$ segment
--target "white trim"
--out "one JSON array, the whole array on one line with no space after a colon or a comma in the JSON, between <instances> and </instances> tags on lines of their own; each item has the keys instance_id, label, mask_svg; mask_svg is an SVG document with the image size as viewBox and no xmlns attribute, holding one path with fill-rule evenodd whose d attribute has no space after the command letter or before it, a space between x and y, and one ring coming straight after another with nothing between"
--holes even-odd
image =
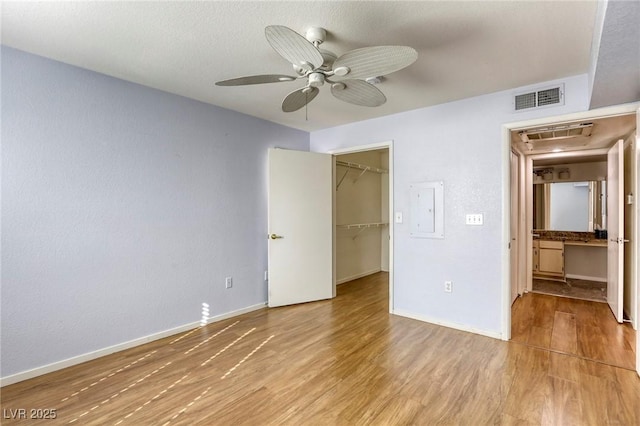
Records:
<instances>
[{"instance_id":1,"label":"white trim","mask_svg":"<svg viewBox=\"0 0 640 426\"><path fill-rule=\"evenodd\" d=\"M501 270L502 268L501 281L502 288L501 295L501 306L503 307L501 315L502 320L501 333L500 338L508 341L511 337L511 321L510 317L512 301L511 298L511 269L509 245L511 241L510 230L511 208L511 175L510 171L511 163L511 154L510 131L504 125L503 130L502 171L502 226L501 239L503 247L501 255Z\"/></svg>"},{"instance_id":2,"label":"white trim","mask_svg":"<svg viewBox=\"0 0 640 426\"><path fill-rule=\"evenodd\" d=\"M389 312L394 313L394 243L395 239L394 234L395 221L394 208L394 162L393 141L388 141L388 159L389 157L388 165L389 187L388 194L389 200L388 204L389 212L389 223L388 227L389 231L389 292Z\"/></svg>"},{"instance_id":3,"label":"white trim","mask_svg":"<svg viewBox=\"0 0 640 426\"><path fill-rule=\"evenodd\" d=\"M394 314L400 316L436 325L476 334L482 335L496 339L504 340L501 333L493 331L476 328L461 324L436 319L431 317L402 310L395 310Z\"/></svg>"},{"instance_id":4,"label":"white trim","mask_svg":"<svg viewBox=\"0 0 640 426\"><path fill-rule=\"evenodd\" d=\"M557 116L502 124L502 144L503 154L502 158L503 176L502 188L503 200L502 213L503 211L502 242L508 233L510 224L510 216L505 208L508 201L505 191L509 189L510 179L509 169L510 163L509 154L511 150L510 137L510 131L545 125L559 124L570 121L602 118L635 113L640 115L640 102L626 104ZM504 340L510 339L511 319L511 308L510 297L504 296L510 294L509 281L510 272L509 268L510 262L508 244L503 244L501 257L502 261L502 275L501 280L502 290L501 294L502 302L501 314L502 330ZM525 232L527 236L527 257L531 260L531 254L532 238L531 233ZM637 343L636 353L637 357L636 368L640 376L640 339L636 339ZM636 295L640 292L640 280L636 280ZM528 215L527 225L530 219L532 215ZM636 251L636 264L639 257ZM528 277L527 288L530 282ZM528 158L528 164L532 161ZM636 218L636 225L639 219ZM640 302L639 297L636 302Z\"/></svg>"},{"instance_id":5,"label":"white trim","mask_svg":"<svg viewBox=\"0 0 640 426\"><path fill-rule=\"evenodd\" d=\"M634 241L632 241L634 248L634 258L632 264L632 279L636 282L636 287L633 292L632 302L633 300L632 309L636 311L631 313L632 319L632 325L636 333L636 372L640 377L640 340L638 337L638 331L640 320L638 317L640 316L640 269L637 262L640 258L640 206L638 193L640 190L640 174L637 170L640 165L640 126L640 106L636 111L636 130L635 153L632 153L635 157L632 170L634 170L635 180L634 178L633 192L635 195L633 212L632 217L633 215L635 233L632 237Z\"/></svg>"},{"instance_id":6,"label":"white trim","mask_svg":"<svg viewBox=\"0 0 640 426\"><path fill-rule=\"evenodd\" d=\"M583 280L599 282L607 282L607 278L605 277L599 277L587 276L572 274L565 274L565 277L568 278Z\"/></svg>"},{"instance_id":7,"label":"white trim","mask_svg":"<svg viewBox=\"0 0 640 426\"><path fill-rule=\"evenodd\" d=\"M117 352L128 349L177 334L196 328L200 326L200 321L194 322L139 338L101 349L32 369L1 378L0 379L0 387L9 385L59 370L95 359ZM215 316L208 319L207 324L213 323L267 307L265 302Z\"/></svg>"},{"instance_id":8,"label":"white trim","mask_svg":"<svg viewBox=\"0 0 640 426\"><path fill-rule=\"evenodd\" d=\"M366 151L370 151L380 149L390 148L392 145L392 140L389 141L381 142L364 145L343 148L332 150L327 151L327 153L335 155L339 155L359 152Z\"/></svg>"},{"instance_id":9,"label":"white trim","mask_svg":"<svg viewBox=\"0 0 640 426\"><path fill-rule=\"evenodd\" d=\"M336 280L336 285L338 285L354 280L370 275L377 273L382 271L381 267L376 269L374 269L361 273L350 276Z\"/></svg>"},{"instance_id":10,"label":"white trim","mask_svg":"<svg viewBox=\"0 0 640 426\"><path fill-rule=\"evenodd\" d=\"M389 183L389 189L388 193L389 199L389 223L388 227L389 231L389 304L389 312L394 314L394 259L393 255L394 249L394 194L394 171L393 148L393 140L375 143L326 151L331 154L337 155L382 149L388 149L389 159L388 169ZM335 201L334 203L334 222L335 220ZM334 255L336 250L335 247L335 238L334 241Z\"/></svg>"},{"instance_id":11,"label":"white trim","mask_svg":"<svg viewBox=\"0 0 640 426\"><path fill-rule=\"evenodd\" d=\"M638 283L636 287L631 289L631 298L629 315L633 329L638 331L640 310L639 305L640 281L638 277L639 272L638 268L638 264L640 257L639 248L640 250L640 219L638 205L638 192L640 188L638 169L640 165L640 127L640 107L636 114L636 132L627 139L632 143L630 153L631 170L629 191L634 195L633 205L631 208L631 223L630 236L625 237L631 241L628 248L632 254L632 260L630 270L630 281ZM637 352L640 352L640 343L636 334L637 346ZM625 207L627 202L626 193L624 199ZM640 375L640 365L637 365L638 371ZM639 360L636 364L640 364L640 355L638 355Z\"/></svg>"},{"instance_id":12,"label":"white trim","mask_svg":"<svg viewBox=\"0 0 640 426\"><path fill-rule=\"evenodd\" d=\"M597 109L562 115L508 123L502 126L510 131L515 130L523 130L526 128L548 125L560 124L571 121L575 121L611 117L632 114L640 107L640 102L632 103Z\"/></svg>"}]
</instances>

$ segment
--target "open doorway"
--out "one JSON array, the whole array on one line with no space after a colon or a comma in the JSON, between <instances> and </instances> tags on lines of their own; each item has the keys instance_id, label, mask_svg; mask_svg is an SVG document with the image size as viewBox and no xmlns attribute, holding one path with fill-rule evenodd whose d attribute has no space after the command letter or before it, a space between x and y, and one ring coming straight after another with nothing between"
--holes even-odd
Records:
<instances>
[{"instance_id":1,"label":"open doorway","mask_svg":"<svg viewBox=\"0 0 640 426\"><path fill-rule=\"evenodd\" d=\"M372 281L376 285L384 280L384 291L379 293L387 301L385 309L393 314L393 226L390 222L393 194L393 153L391 141L327 154L293 150L269 149L268 207L268 307L275 307L331 299L338 294L336 285L380 274ZM337 212L336 200L340 205Z\"/></svg>"},{"instance_id":2,"label":"open doorway","mask_svg":"<svg viewBox=\"0 0 640 426\"><path fill-rule=\"evenodd\" d=\"M511 338L515 341L628 368L635 368L636 349L635 332L637 325L637 255L631 242L638 233L633 229L638 219L629 208L625 209L626 201L635 190L635 155L625 162L616 156L623 151L635 153L636 112L629 111L597 117L581 117L544 123L539 120L529 126L509 126L510 147L521 156L516 179L511 177L511 186L522 189L519 201L510 204L523 206L524 220L514 215L510 219L519 239L519 252L510 251L511 257L512 288L518 288L521 296L510 310ZM612 279L612 245L619 254L614 254L624 272ZM621 218L623 231L616 233L615 218ZM629 323L623 323L622 305Z\"/></svg>"},{"instance_id":3,"label":"open doorway","mask_svg":"<svg viewBox=\"0 0 640 426\"><path fill-rule=\"evenodd\" d=\"M356 147L332 153L335 159L335 227L334 250L337 285L355 285L365 277L375 278L377 283L388 287L389 293L388 311L393 312L392 234L393 230L391 216L393 194L392 181L392 151L390 142L386 143Z\"/></svg>"}]
</instances>

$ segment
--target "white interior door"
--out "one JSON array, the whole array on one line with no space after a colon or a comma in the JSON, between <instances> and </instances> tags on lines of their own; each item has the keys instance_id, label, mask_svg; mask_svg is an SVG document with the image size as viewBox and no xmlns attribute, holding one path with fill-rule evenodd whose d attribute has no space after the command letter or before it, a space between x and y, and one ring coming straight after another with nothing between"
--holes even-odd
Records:
<instances>
[{"instance_id":1,"label":"white interior door","mask_svg":"<svg viewBox=\"0 0 640 426\"><path fill-rule=\"evenodd\" d=\"M269 270L268 293L268 303L270 307L280 306L332 298L334 294L333 271L333 172L332 155L280 149L269 149L268 203L268 266Z\"/></svg>"},{"instance_id":2,"label":"white interior door","mask_svg":"<svg viewBox=\"0 0 640 426\"><path fill-rule=\"evenodd\" d=\"M623 141L619 140L608 152L607 201L608 260L607 265L607 301L614 315L619 323L623 323L624 266L624 212L621 205L624 196L623 192L624 172L624 152Z\"/></svg>"},{"instance_id":3,"label":"white interior door","mask_svg":"<svg viewBox=\"0 0 640 426\"><path fill-rule=\"evenodd\" d=\"M518 280L519 276L518 269L518 241L517 237L518 233L519 205L519 193L518 176L519 160L517 155L511 152L510 171L511 196L510 223L510 245L509 243L510 253L511 291L511 302L514 302L518 295Z\"/></svg>"}]
</instances>

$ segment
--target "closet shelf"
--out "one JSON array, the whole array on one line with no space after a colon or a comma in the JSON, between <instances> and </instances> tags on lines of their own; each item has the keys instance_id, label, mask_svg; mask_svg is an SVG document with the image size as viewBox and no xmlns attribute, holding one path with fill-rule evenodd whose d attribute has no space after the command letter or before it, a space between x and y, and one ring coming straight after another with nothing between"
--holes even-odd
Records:
<instances>
[{"instance_id":1,"label":"closet shelf","mask_svg":"<svg viewBox=\"0 0 640 426\"><path fill-rule=\"evenodd\" d=\"M351 169L355 169L362 170L360 174L354 179L354 183L367 171L381 174L388 173L388 170L378 168L357 163L352 162L348 162L336 160L336 165L340 166L347 167L347 169L338 183L336 187L337 191Z\"/></svg>"},{"instance_id":2,"label":"closet shelf","mask_svg":"<svg viewBox=\"0 0 640 426\"><path fill-rule=\"evenodd\" d=\"M349 224L337 225L338 228L350 229L357 228L361 228L378 227L388 225L388 223L384 222L383 223L375 222L373 223L369 223Z\"/></svg>"},{"instance_id":3,"label":"closet shelf","mask_svg":"<svg viewBox=\"0 0 640 426\"><path fill-rule=\"evenodd\" d=\"M389 224L387 223L373 222L375 223L367 223L351 224L337 225L337 228L348 229L359 229L359 230L352 238L354 241L365 229L375 227L381 227Z\"/></svg>"},{"instance_id":4,"label":"closet shelf","mask_svg":"<svg viewBox=\"0 0 640 426\"><path fill-rule=\"evenodd\" d=\"M375 167L361 164L359 163L349 162L338 160L336 160L336 165L367 171L383 174L388 172L388 170Z\"/></svg>"}]
</instances>

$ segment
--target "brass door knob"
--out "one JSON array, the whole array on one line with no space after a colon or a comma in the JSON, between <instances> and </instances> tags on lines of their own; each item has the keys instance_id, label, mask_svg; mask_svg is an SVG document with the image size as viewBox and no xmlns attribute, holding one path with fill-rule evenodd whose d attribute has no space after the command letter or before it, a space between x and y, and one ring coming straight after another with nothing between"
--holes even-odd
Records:
<instances>
[{"instance_id":1,"label":"brass door knob","mask_svg":"<svg viewBox=\"0 0 640 426\"><path fill-rule=\"evenodd\" d=\"M270 234L269 238L273 240L277 239L281 239L285 237L274 234Z\"/></svg>"}]
</instances>

